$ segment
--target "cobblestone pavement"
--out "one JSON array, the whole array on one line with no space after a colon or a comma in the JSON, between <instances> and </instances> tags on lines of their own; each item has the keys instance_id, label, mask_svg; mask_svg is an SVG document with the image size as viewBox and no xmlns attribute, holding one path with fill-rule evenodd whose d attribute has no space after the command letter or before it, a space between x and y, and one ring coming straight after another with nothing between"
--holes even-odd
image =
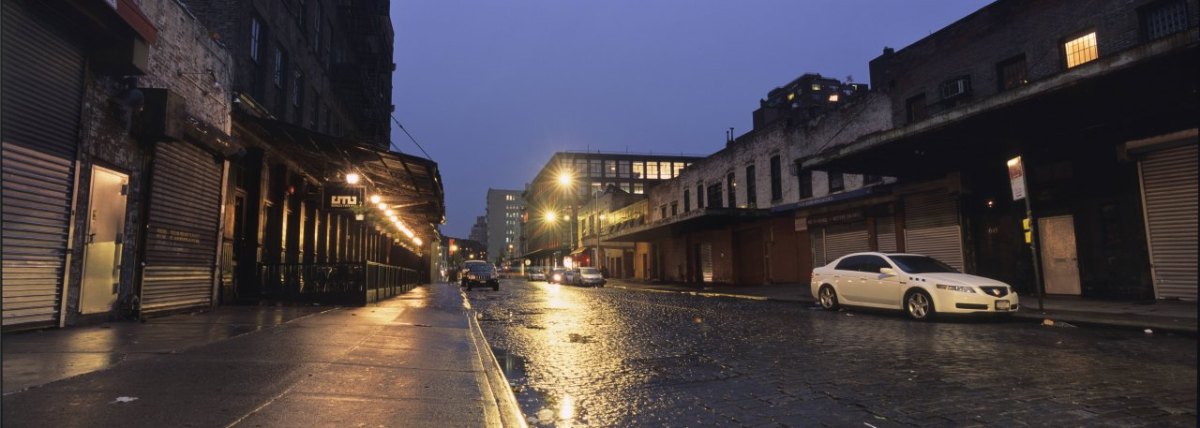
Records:
<instances>
[{"instance_id":1,"label":"cobblestone pavement","mask_svg":"<svg viewBox=\"0 0 1200 428\"><path fill-rule=\"evenodd\" d=\"M964 320L918 324L891 313L827 312L797 304L566 286L506 279L499 291L479 290L468 293L485 334L508 375L531 426L876 426L1196 426L1196 338L1099 329L1047 327L994 320Z\"/></svg>"}]
</instances>

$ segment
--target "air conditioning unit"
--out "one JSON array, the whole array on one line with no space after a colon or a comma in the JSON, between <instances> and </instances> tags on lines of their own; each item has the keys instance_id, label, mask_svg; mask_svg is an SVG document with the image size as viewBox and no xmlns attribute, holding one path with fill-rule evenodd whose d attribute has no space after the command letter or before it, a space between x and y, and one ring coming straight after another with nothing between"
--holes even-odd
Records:
<instances>
[{"instance_id":1,"label":"air conditioning unit","mask_svg":"<svg viewBox=\"0 0 1200 428\"><path fill-rule=\"evenodd\" d=\"M942 83L940 89L940 94L942 99L949 99L970 93L971 88L969 76L962 76Z\"/></svg>"}]
</instances>

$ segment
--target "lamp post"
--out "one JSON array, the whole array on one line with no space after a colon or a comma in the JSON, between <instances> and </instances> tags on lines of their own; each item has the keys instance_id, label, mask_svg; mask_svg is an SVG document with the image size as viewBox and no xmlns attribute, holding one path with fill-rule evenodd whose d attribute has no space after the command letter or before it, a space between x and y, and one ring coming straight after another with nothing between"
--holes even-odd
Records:
<instances>
[{"instance_id":1,"label":"lamp post","mask_svg":"<svg viewBox=\"0 0 1200 428\"><path fill-rule=\"evenodd\" d=\"M571 223L570 248L573 254L576 245L578 214L577 210L578 194L578 189L575 188L573 175L569 169L565 169L559 173L557 179L559 186L565 188L571 192L571 216L567 220Z\"/></svg>"}]
</instances>

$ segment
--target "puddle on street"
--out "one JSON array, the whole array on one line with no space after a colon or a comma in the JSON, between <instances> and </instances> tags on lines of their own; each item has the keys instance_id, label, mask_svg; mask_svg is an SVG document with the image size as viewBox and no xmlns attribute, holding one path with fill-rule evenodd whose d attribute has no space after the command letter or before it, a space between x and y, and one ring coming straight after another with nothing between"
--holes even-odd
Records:
<instances>
[{"instance_id":1,"label":"puddle on street","mask_svg":"<svg viewBox=\"0 0 1200 428\"><path fill-rule=\"evenodd\" d=\"M568 427L578 425L587 425L583 412L578 408L574 398L568 395L560 397L529 387L525 359L504 349L493 347L492 350L501 368L505 375L529 426L538 427Z\"/></svg>"}]
</instances>

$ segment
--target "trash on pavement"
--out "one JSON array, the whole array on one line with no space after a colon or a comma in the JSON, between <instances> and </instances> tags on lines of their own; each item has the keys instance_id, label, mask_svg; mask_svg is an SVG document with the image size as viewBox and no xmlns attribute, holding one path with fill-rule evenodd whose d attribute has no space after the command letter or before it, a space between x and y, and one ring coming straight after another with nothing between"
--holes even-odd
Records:
<instances>
[{"instance_id":1,"label":"trash on pavement","mask_svg":"<svg viewBox=\"0 0 1200 428\"><path fill-rule=\"evenodd\" d=\"M121 403L126 403L138 400L138 397L123 396L119 396L121 397L118 397L113 401L108 404Z\"/></svg>"}]
</instances>

